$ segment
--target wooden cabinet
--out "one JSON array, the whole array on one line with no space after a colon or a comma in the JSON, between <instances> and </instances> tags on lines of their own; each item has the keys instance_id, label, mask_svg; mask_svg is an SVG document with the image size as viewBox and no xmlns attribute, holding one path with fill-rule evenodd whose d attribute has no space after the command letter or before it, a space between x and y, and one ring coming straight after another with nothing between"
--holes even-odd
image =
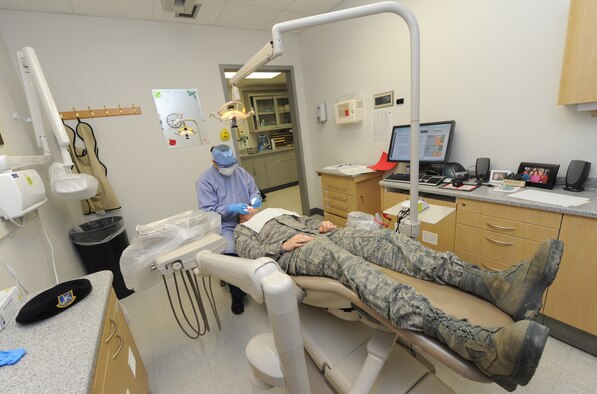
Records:
<instances>
[{"instance_id":1,"label":"wooden cabinet","mask_svg":"<svg viewBox=\"0 0 597 394\"><path fill-rule=\"evenodd\" d=\"M597 103L597 57L597 2L593 0L571 0L565 49L558 104Z\"/></svg>"},{"instance_id":2,"label":"wooden cabinet","mask_svg":"<svg viewBox=\"0 0 597 394\"><path fill-rule=\"evenodd\" d=\"M114 393L131 394L148 392L148 380L146 371L123 313L112 289L108 304L101 341L91 393Z\"/></svg>"},{"instance_id":3,"label":"wooden cabinet","mask_svg":"<svg viewBox=\"0 0 597 394\"><path fill-rule=\"evenodd\" d=\"M453 251L454 247L454 231L456 216L456 212L454 211L436 224L421 222L420 233L417 240L427 247L440 251ZM385 190L382 193L382 210L388 209L410 198L408 192L393 192ZM452 201L420 196L420 200L423 200L430 204L444 206L452 208L456 208L456 203L452 198ZM396 223L396 217L391 215L392 219L388 227L394 230Z\"/></svg>"},{"instance_id":4,"label":"wooden cabinet","mask_svg":"<svg viewBox=\"0 0 597 394\"><path fill-rule=\"evenodd\" d=\"M290 113L290 108L288 95L284 94L261 93L259 94L249 95L251 106L255 112L253 119L253 128L255 132L259 132L292 127L292 121Z\"/></svg>"},{"instance_id":5,"label":"wooden cabinet","mask_svg":"<svg viewBox=\"0 0 597 394\"><path fill-rule=\"evenodd\" d=\"M458 199L457 208L455 245L454 252L466 261L476 264L490 270L502 270L508 268L524 259L531 258L542 241L548 239L557 239L559 231L562 215L557 213L471 200Z\"/></svg>"},{"instance_id":6,"label":"wooden cabinet","mask_svg":"<svg viewBox=\"0 0 597 394\"><path fill-rule=\"evenodd\" d=\"M592 334L597 335L597 291L594 280L597 276L597 255L595 251L595 242L597 231L597 220L592 218L564 215L559 238L564 244L564 251L557 276L554 282L547 292L544 311L545 315Z\"/></svg>"},{"instance_id":7,"label":"wooden cabinet","mask_svg":"<svg viewBox=\"0 0 597 394\"><path fill-rule=\"evenodd\" d=\"M260 189L265 191L298 182L298 172L296 166L295 150L288 150L290 151L275 152L259 155L245 157L241 158L241 164L254 178L257 185Z\"/></svg>"},{"instance_id":8,"label":"wooden cabinet","mask_svg":"<svg viewBox=\"0 0 597 394\"><path fill-rule=\"evenodd\" d=\"M345 226L348 213L352 211L359 211L374 214L381 211L380 200L381 202L379 182L383 174L381 173L370 173L354 176L333 175L321 173L321 177L323 196L324 214L324 218L331 221L338 226Z\"/></svg>"}]
</instances>

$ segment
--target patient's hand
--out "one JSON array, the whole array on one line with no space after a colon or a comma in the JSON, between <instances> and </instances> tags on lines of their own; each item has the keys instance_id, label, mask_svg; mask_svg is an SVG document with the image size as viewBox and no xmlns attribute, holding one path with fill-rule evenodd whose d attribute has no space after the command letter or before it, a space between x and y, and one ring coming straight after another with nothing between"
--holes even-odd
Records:
<instances>
[{"instance_id":1,"label":"patient's hand","mask_svg":"<svg viewBox=\"0 0 597 394\"><path fill-rule=\"evenodd\" d=\"M305 234L297 234L292 237L286 241L282 244L282 249L287 252L289 252L304 245L306 243L314 239L310 236Z\"/></svg>"},{"instance_id":2,"label":"patient's hand","mask_svg":"<svg viewBox=\"0 0 597 394\"><path fill-rule=\"evenodd\" d=\"M326 233L336 229L337 227L336 225L329 221L323 221L320 226L318 231L321 233Z\"/></svg>"}]
</instances>

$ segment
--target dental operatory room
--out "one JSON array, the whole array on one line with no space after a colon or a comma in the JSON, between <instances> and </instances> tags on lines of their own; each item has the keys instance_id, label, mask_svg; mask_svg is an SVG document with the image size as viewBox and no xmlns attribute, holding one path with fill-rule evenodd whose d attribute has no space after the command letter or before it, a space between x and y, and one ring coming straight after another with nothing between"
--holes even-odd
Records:
<instances>
[{"instance_id":1,"label":"dental operatory room","mask_svg":"<svg viewBox=\"0 0 597 394\"><path fill-rule=\"evenodd\" d=\"M355 393L597 393L597 165L597 47L597 0L0 0L0 393L221 393Z\"/></svg>"}]
</instances>

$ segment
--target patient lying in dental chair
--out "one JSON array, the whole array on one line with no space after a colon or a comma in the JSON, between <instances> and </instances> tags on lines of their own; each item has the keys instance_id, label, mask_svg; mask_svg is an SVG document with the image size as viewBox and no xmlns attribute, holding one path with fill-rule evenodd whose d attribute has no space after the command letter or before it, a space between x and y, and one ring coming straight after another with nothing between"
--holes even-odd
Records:
<instances>
[{"instance_id":1,"label":"patient lying in dental chair","mask_svg":"<svg viewBox=\"0 0 597 394\"><path fill-rule=\"evenodd\" d=\"M489 272L461 260L450 252L441 253L428 248L404 235L388 230L367 231L355 228L338 228L329 221L321 221L284 210L270 208L261 212L253 211L241 218L241 224L235 230L236 249L240 257L253 259L265 256L274 259L289 275L326 276L337 280L350 288L368 305L391 321L396 327L420 332L437 339L464 358L473 362L482 372L508 391L514 391L518 385L526 385L535 372L548 336L549 328L533 321L542 305L542 295L555 278L563 251L562 242L551 239L542 243L532 259L523 261L509 269L499 272ZM432 305L426 297L418 293L409 285L395 281L370 266L368 262L417 278L455 287L491 302L514 319L516 323L506 327L489 327L477 326L447 314Z\"/></svg>"}]
</instances>

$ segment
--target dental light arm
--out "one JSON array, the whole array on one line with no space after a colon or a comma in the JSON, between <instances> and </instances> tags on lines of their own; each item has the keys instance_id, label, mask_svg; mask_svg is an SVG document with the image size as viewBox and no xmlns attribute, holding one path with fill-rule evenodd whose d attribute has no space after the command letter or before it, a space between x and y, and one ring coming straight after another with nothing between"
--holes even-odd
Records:
<instances>
[{"instance_id":1,"label":"dental light arm","mask_svg":"<svg viewBox=\"0 0 597 394\"><path fill-rule=\"evenodd\" d=\"M410 31L411 69L411 110L410 169L411 176L410 185L410 220L400 226L399 231L413 238L419 235L420 223L418 219L418 201L419 187L418 183L419 171L419 143L420 121L420 37L418 23L413 13L403 5L388 1L326 13L275 24L272 29L273 39L257 52L231 79L234 99L234 90L239 81L251 73L283 53L281 34L286 32L366 16L389 12L399 15L406 23Z\"/></svg>"},{"instance_id":2,"label":"dental light arm","mask_svg":"<svg viewBox=\"0 0 597 394\"><path fill-rule=\"evenodd\" d=\"M254 260L216 254L210 251L204 250L195 254L200 274L212 274L222 280L240 288L260 303L265 301L271 326L275 344L285 381L285 390L291 394L308 394L310 391L302 340L299 317L296 287L288 275L282 272L274 261L268 258L261 258Z\"/></svg>"}]
</instances>

